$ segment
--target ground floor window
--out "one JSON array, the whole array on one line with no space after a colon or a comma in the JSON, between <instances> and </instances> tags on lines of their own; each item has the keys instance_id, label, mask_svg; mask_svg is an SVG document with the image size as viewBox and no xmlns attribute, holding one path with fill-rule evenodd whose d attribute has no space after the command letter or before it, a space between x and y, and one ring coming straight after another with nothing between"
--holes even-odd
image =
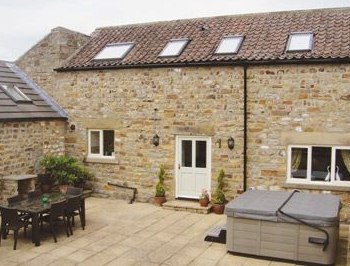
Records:
<instances>
[{"instance_id":1,"label":"ground floor window","mask_svg":"<svg viewBox=\"0 0 350 266\"><path fill-rule=\"evenodd\" d=\"M110 158L114 158L115 156L114 143L114 130L105 130L91 129L88 133L88 150L89 148L88 156L91 157L96 157L103 158L105 157Z\"/></svg>"},{"instance_id":2,"label":"ground floor window","mask_svg":"<svg viewBox=\"0 0 350 266\"><path fill-rule=\"evenodd\" d=\"M288 182L297 183L329 184L340 185L350 185L350 147L345 146L301 145L292 145L288 147Z\"/></svg>"}]
</instances>

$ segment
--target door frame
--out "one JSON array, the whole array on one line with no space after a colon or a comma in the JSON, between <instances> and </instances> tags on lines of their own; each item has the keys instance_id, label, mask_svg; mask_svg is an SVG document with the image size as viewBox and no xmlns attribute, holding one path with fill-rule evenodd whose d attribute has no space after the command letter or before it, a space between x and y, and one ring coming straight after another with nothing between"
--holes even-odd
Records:
<instances>
[{"instance_id":1,"label":"door frame","mask_svg":"<svg viewBox=\"0 0 350 266\"><path fill-rule=\"evenodd\" d=\"M178 161L180 160L180 156L179 152L181 152L180 146L181 140L193 140L191 141L199 140L203 140L207 141L207 160L208 178L208 182L209 186L208 189L211 189L211 174L212 146L212 141L210 136L206 136L194 135L196 136L190 135L176 135L175 140L175 163L174 167L175 179L175 198L183 197L184 196L179 196L178 186L179 172L178 165L182 162ZM195 197L187 197L190 199L198 199L199 195Z\"/></svg>"}]
</instances>

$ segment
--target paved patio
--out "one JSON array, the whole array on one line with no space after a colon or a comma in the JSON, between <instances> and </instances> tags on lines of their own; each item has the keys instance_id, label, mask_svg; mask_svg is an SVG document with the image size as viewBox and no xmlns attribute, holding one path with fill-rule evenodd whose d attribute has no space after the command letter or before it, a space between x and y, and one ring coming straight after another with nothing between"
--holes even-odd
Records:
<instances>
[{"instance_id":1,"label":"paved patio","mask_svg":"<svg viewBox=\"0 0 350 266\"><path fill-rule=\"evenodd\" d=\"M144 266L151 265L201 265L260 266L295 265L292 263L288 263L257 259L233 255L226 252L225 245L207 242L203 241L206 231L216 224L221 224L225 222L225 216L212 214L207 215L177 211L165 210L147 203L137 203L130 205L123 201L90 197L86 200L87 212L87 225L84 231L80 227L79 218L73 236L67 238L63 231L59 234L57 243L53 243L53 238L48 234L44 234L41 247L34 247L29 238L25 240L23 234L20 234L16 251L12 250L13 244L12 236L2 241L0 249L0 265L8 266L17 265L82 265L86 266L93 265L140 265ZM341 225L337 265L350 265L348 238L349 234L349 226Z\"/></svg>"}]
</instances>

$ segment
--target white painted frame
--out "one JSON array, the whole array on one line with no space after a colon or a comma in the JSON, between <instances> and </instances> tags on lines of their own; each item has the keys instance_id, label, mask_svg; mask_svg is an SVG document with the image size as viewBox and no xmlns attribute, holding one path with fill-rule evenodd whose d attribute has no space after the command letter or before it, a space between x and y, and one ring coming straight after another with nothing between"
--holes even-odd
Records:
<instances>
[{"instance_id":1,"label":"white painted frame","mask_svg":"<svg viewBox=\"0 0 350 266\"><path fill-rule=\"evenodd\" d=\"M115 149L111 156L104 155L103 144L103 129L89 129L88 132L88 158L103 158L114 159L115 157ZM91 133L93 132L99 132L99 140L100 152L99 154L95 154L91 153ZM113 144L114 146L114 141ZM115 139L115 136L114 137Z\"/></svg>"},{"instance_id":2,"label":"white painted frame","mask_svg":"<svg viewBox=\"0 0 350 266\"><path fill-rule=\"evenodd\" d=\"M338 150L345 149L350 150L350 146L346 146L324 145L289 145L287 155L287 183L298 184L312 184L316 185L339 186L350 186L350 181L335 181L335 171L336 151ZM316 147L314 146L321 147L326 147L331 148L331 167L330 172L331 174L330 181L311 181L312 155L312 147ZM306 179L293 178L291 174L291 162L292 148L303 148L307 149L307 175Z\"/></svg>"},{"instance_id":3,"label":"white painted frame","mask_svg":"<svg viewBox=\"0 0 350 266\"><path fill-rule=\"evenodd\" d=\"M174 170L175 176L175 197L177 198L181 197L182 198L186 198L186 196L180 195L179 191L178 190L178 180L180 171L178 166L182 164L180 160L181 158L180 154L181 150L181 141L184 140L191 140L193 145L194 141L198 140L201 141L206 141L207 145L207 168L206 168L208 172L208 187L209 185L208 189L211 194L211 174L212 168L211 170L212 150L212 142L211 137L203 136L188 136L182 135L184 136L176 136L175 147L175 167L174 165L175 172ZM199 198L199 194L198 196L191 197L192 199ZM195 161L192 156L192 160L193 164ZM191 155L194 156L194 152Z\"/></svg>"}]
</instances>

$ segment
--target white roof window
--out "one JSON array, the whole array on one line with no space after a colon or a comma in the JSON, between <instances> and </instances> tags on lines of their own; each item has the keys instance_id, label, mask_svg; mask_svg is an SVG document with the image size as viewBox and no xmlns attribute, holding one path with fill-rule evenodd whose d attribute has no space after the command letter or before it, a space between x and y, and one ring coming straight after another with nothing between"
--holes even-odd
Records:
<instances>
[{"instance_id":1,"label":"white roof window","mask_svg":"<svg viewBox=\"0 0 350 266\"><path fill-rule=\"evenodd\" d=\"M291 33L289 36L288 42L287 44L286 51L311 51L313 46L313 33L311 32L298 32L294 33Z\"/></svg>"},{"instance_id":2,"label":"white roof window","mask_svg":"<svg viewBox=\"0 0 350 266\"><path fill-rule=\"evenodd\" d=\"M215 54L236 54L240 48L244 38L244 36L237 35L234 36L226 36L222 39L215 52Z\"/></svg>"},{"instance_id":3,"label":"white roof window","mask_svg":"<svg viewBox=\"0 0 350 266\"><path fill-rule=\"evenodd\" d=\"M126 42L128 43L116 43L108 44L93 58L96 59L121 59L125 57L129 51L133 48L134 44L135 43Z\"/></svg>"},{"instance_id":4,"label":"white roof window","mask_svg":"<svg viewBox=\"0 0 350 266\"><path fill-rule=\"evenodd\" d=\"M171 39L166 45L162 51L159 55L159 56L163 57L178 56L180 55L188 43L189 41L189 39Z\"/></svg>"},{"instance_id":5,"label":"white roof window","mask_svg":"<svg viewBox=\"0 0 350 266\"><path fill-rule=\"evenodd\" d=\"M7 85L1 84L1 87L3 90L13 101L18 102L31 102L31 99L24 94L17 86L13 85Z\"/></svg>"}]
</instances>

